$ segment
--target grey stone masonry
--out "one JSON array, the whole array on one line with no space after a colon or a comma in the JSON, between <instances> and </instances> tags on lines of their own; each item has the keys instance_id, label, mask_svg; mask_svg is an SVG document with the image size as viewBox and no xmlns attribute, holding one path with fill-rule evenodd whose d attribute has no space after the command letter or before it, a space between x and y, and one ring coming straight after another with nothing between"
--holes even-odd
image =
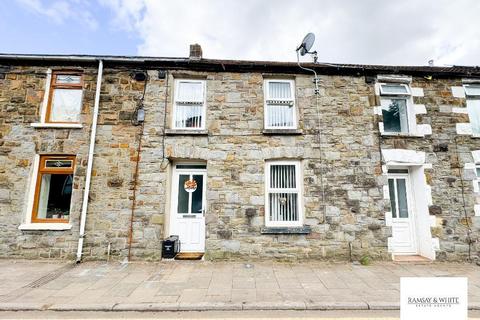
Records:
<instances>
[{"instance_id":1,"label":"grey stone masonry","mask_svg":"<svg viewBox=\"0 0 480 320\"><path fill-rule=\"evenodd\" d=\"M458 136L455 124L468 122L468 114L451 112L452 108L465 106L465 99L453 97L451 87L462 85L463 71L442 73L432 78L421 68L404 71L412 76L411 88L423 88L423 96L413 96L413 103L425 105L426 113L416 115L417 124L429 124L433 134L424 136L382 136L378 127L383 118L375 110L380 104L375 88L375 75L386 70L364 69L318 69L320 94L315 95L312 76L291 65L245 64L243 68L221 70L219 65L201 59L190 64L171 62L145 62L141 65L116 62L106 63L101 84L99 114L83 254L85 260L123 259L128 255L131 223L133 227L130 249L133 260L161 260L161 240L168 236L173 163L186 160L207 162L205 259L260 260L356 260L365 257L381 260L391 259L390 240L393 231L384 218L391 209L384 190L387 183L381 149L401 149L424 152L426 156L425 178L431 194L429 213L432 217L431 237L438 240L436 259L454 261L478 258L480 247L477 240L480 222L474 211L478 196L474 189L473 176L467 176L464 169L474 162L471 151L480 150L480 140L472 136ZM77 247L97 76L96 63L0 60L0 257L74 259ZM76 155L69 230L19 230L31 214L27 209L35 156L44 154ZM276 230L265 226L265 163L269 160L299 160L301 169L301 201L304 215L301 228ZM57 70L80 70L84 76L81 128L35 128L30 124L40 122L48 69ZM206 89L206 127L194 134L172 128L175 90L175 79L205 79ZM294 80L295 104L298 123L296 129L279 131L264 129L264 80L277 78ZM130 118L141 101L147 116L143 125L133 126ZM131 73L147 70L147 81L136 81ZM136 152L141 138L140 155ZM134 175L138 160L138 176Z\"/></svg>"}]
</instances>

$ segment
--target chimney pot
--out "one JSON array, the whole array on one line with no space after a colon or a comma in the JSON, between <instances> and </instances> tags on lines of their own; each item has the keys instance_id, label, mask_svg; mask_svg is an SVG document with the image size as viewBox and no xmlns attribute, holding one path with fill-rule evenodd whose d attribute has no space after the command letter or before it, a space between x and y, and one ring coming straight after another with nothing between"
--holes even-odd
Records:
<instances>
[{"instance_id":1,"label":"chimney pot","mask_svg":"<svg viewBox=\"0 0 480 320\"><path fill-rule=\"evenodd\" d=\"M198 44L194 44L190 45L190 57L189 55L190 60L198 60L202 59L202 49L200 45Z\"/></svg>"}]
</instances>

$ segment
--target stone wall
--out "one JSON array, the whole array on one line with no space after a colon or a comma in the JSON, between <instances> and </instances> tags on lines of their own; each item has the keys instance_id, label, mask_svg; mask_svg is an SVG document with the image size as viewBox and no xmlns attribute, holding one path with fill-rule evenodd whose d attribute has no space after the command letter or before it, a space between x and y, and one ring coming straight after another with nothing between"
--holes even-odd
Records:
<instances>
[{"instance_id":1,"label":"stone wall","mask_svg":"<svg viewBox=\"0 0 480 320\"><path fill-rule=\"evenodd\" d=\"M311 75L276 75L256 73L201 72L169 70L166 77L159 76L158 70L150 70L144 100L146 119L144 126L133 126L130 119L143 94L144 82L131 79L132 68L114 68L107 65L104 71L84 252L85 259L106 259L108 245L113 258L122 259L127 256L132 205L134 200L132 258L138 260L160 260L160 240L167 236L172 163L182 160L204 160L207 164L206 259L274 259L278 260L315 259L357 259L365 255L378 259L388 259L387 240L392 233L385 223L384 213L389 210L389 203L382 194L386 179L382 172L380 149L396 148L424 151L433 168L425 174L432 189L433 206L429 209L438 218L432 234L440 239L439 260L461 260L478 255L478 244L467 242L478 234L478 221L473 215L474 197L472 180L465 175L464 164L472 162L471 151L480 149L478 139L456 135L454 124L467 121L464 114L452 114L450 106L463 106L465 101L452 96L450 86L461 84L461 79L434 79L414 78L412 86L424 88L424 97L415 97L415 103L425 104L428 114L416 116L418 123L431 124L433 134L426 137L380 137L378 126L381 117L374 114L378 103L373 83L367 83L363 76L320 75L320 94L315 97ZM51 258L71 259L76 251L97 71L93 66L82 68L86 76L82 114L83 129L35 129L29 123L37 122L45 88L46 67L29 66L0 69L0 126L0 255L4 257ZM34 155L41 153L61 153L77 155L77 162L71 219L72 229L67 231L20 231L18 227L26 217L26 192L29 188ZM313 230L308 234L261 234L264 223L264 175L265 161L275 159L300 159L303 170L303 196L305 223ZM206 78L207 94L207 135L176 134L170 130L174 78ZM263 80L277 76L295 79L300 134L272 135L263 133ZM133 197L134 175L137 159L139 167L135 199ZM141 136L141 157L136 154ZM467 237L468 226L473 232Z\"/></svg>"},{"instance_id":2,"label":"stone wall","mask_svg":"<svg viewBox=\"0 0 480 320\"><path fill-rule=\"evenodd\" d=\"M0 79L0 187L2 195L0 199L0 223L2 230L0 237L0 256L4 257L47 258L71 258L76 249L78 237L78 225L85 178L86 161L88 149L89 127L95 87L96 69L84 68L84 101L81 114L81 120L84 125L82 129L62 129L32 128L31 123L40 122L40 107L44 98L47 67L12 67ZM76 166L72 196L72 209L70 217L73 228L68 231L19 231L18 226L25 221L27 206L27 196L33 172L33 162L36 154L59 154L76 155Z\"/></svg>"},{"instance_id":3,"label":"stone wall","mask_svg":"<svg viewBox=\"0 0 480 320\"><path fill-rule=\"evenodd\" d=\"M430 208L430 214L435 216L436 223L432 230L432 237L438 237L440 246L436 254L438 260L464 260L468 258L477 259L480 247L477 241L480 221L478 217L474 217L474 207L476 195L473 191L472 174L465 174L465 164L473 162L471 151L480 149L480 140L471 137L458 135L456 131L456 123L468 122L468 114L452 114L452 108L465 106L465 99L453 98L451 86L462 86L462 79L438 79L430 80L423 78L413 78L411 87L423 88L424 97L414 97L414 104L425 104L427 113L423 115L417 115L417 123L424 124L430 124L432 128L432 134L424 137L381 137L381 149L405 149L426 152L426 164L431 164L432 168L425 172L427 183L431 187L432 201Z\"/></svg>"}]
</instances>

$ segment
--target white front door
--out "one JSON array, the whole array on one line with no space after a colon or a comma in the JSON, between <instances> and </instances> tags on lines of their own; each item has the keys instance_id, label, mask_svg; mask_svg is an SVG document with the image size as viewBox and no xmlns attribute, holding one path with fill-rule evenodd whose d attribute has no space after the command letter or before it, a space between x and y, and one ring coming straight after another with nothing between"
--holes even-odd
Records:
<instances>
[{"instance_id":1,"label":"white front door","mask_svg":"<svg viewBox=\"0 0 480 320\"><path fill-rule=\"evenodd\" d=\"M411 193L409 175L407 170L395 170L402 173L393 174L389 174L388 177L389 192L392 212L392 222L393 254L417 254L418 250L416 242L415 221L413 206L413 197Z\"/></svg>"},{"instance_id":2,"label":"white front door","mask_svg":"<svg viewBox=\"0 0 480 320\"><path fill-rule=\"evenodd\" d=\"M172 195L172 202L170 224L170 235L178 235L180 240L180 252L204 252L205 248L205 220L206 178L206 164L176 164L173 172Z\"/></svg>"}]
</instances>

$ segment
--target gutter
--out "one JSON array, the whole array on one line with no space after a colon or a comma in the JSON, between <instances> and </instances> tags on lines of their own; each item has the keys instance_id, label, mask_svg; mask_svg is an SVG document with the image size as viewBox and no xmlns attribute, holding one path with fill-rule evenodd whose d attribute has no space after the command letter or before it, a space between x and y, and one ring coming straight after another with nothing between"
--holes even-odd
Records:
<instances>
[{"instance_id":1,"label":"gutter","mask_svg":"<svg viewBox=\"0 0 480 320\"><path fill-rule=\"evenodd\" d=\"M84 55L6 54L0 53L0 63L6 61L46 63L58 62L69 63L94 63L100 60L113 64L128 65L148 65L156 68L211 72L253 72L299 74L304 74L308 72L298 68L296 62L261 61L208 59L194 60L188 58L170 57L131 56L93 55ZM480 77L480 66L448 66L444 67L434 66L403 66L381 65L343 64L319 63L307 63L303 65L314 70L318 73L324 75L375 76L379 74L402 74L418 76L453 77Z\"/></svg>"},{"instance_id":2,"label":"gutter","mask_svg":"<svg viewBox=\"0 0 480 320\"><path fill-rule=\"evenodd\" d=\"M76 263L80 263L82 258L83 245L85 236L85 232L86 218L88 206L92 171L93 163L93 157L96 137L97 125L99 110L99 106L101 87L103 72L103 60L97 60L99 61L96 87L94 105L94 110L92 120L92 124L90 137L90 141L87 165L86 178L85 186L82 205L82 209L80 219L80 228L78 245L77 252Z\"/></svg>"}]
</instances>

